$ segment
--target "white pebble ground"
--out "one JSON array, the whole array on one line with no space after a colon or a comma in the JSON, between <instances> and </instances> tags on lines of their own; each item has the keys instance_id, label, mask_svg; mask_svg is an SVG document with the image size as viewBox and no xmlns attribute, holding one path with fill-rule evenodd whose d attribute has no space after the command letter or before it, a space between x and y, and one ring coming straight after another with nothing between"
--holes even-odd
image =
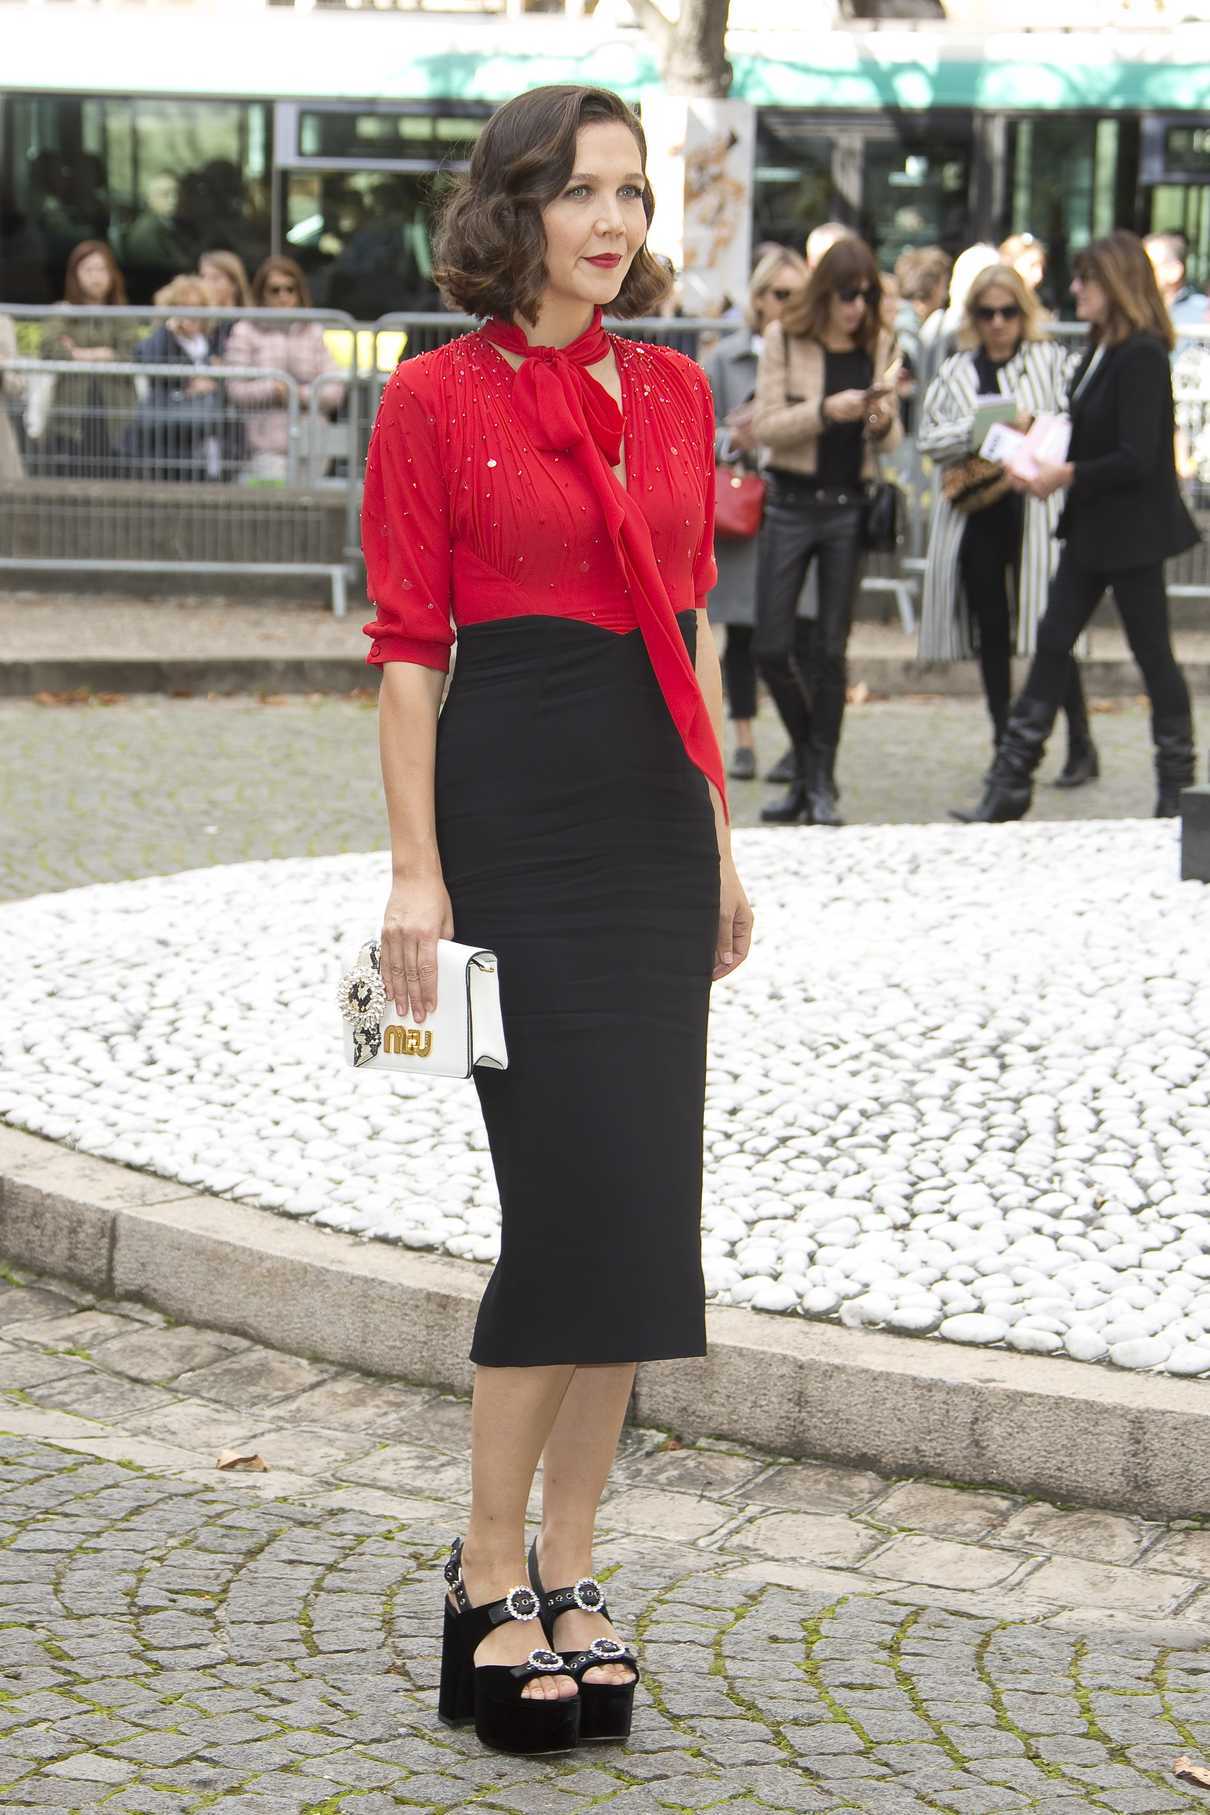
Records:
<instances>
[{"instance_id":1,"label":"white pebble ground","mask_svg":"<svg viewBox=\"0 0 1210 1815\"><path fill-rule=\"evenodd\" d=\"M1179 882L1176 828L1170 823L1118 822L978 828L903 826L736 834L737 859L757 909L758 945L743 972L715 990L706 1124L705 1273L715 1303L1174 1374L1210 1374L1210 888ZM344 1065L334 993L343 958L374 931L385 895L386 859L376 855L238 865L45 896L0 908L0 1117L70 1146L329 1227L489 1262L497 1252L498 1208L473 1086L356 1075Z\"/></svg>"}]
</instances>

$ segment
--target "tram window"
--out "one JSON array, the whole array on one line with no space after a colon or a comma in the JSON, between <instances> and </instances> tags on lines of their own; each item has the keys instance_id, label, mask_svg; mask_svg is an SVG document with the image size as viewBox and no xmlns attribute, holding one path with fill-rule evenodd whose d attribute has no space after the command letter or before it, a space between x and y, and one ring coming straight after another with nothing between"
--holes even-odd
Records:
<instances>
[{"instance_id":1,"label":"tram window","mask_svg":"<svg viewBox=\"0 0 1210 1815\"><path fill-rule=\"evenodd\" d=\"M220 246L237 252L251 268L269 251L267 170L268 126L264 104L251 103L56 96L13 96L6 101L0 163L10 174L0 215L0 262L7 301L40 301L60 298L67 259L73 246L85 238L106 239L118 257L132 302L148 301L155 289L180 272L192 269L201 251Z\"/></svg>"},{"instance_id":2,"label":"tram window","mask_svg":"<svg viewBox=\"0 0 1210 1815\"><path fill-rule=\"evenodd\" d=\"M430 229L435 190L433 173L322 172L295 170L284 173L284 248L307 272L316 305L342 309L365 321L400 310L427 310L440 306L433 280Z\"/></svg>"},{"instance_id":3,"label":"tram window","mask_svg":"<svg viewBox=\"0 0 1210 1815\"><path fill-rule=\"evenodd\" d=\"M769 241L801 249L811 228L837 214L832 173L833 143L830 137L803 131L801 119L770 110L758 117L754 188L754 245Z\"/></svg>"},{"instance_id":4,"label":"tram window","mask_svg":"<svg viewBox=\"0 0 1210 1815\"><path fill-rule=\"evenodd\" d=\"M866 143L864 160L862 225L883 266L889 269L903 250L923 244L962 245L969 211L968 197L970 144L930 139L911 145L885 140Z\"/></svg>"},{"instance_id":5,"label":"tram window","mask_svg":"<svg viewBox=\"0 0 1210 1815\"><path fill-rule=\"evenodd\" d=\"M1080 115L1038 116L1015 121L1010 128L1008 183L1010 210L1006 233L1031 232L1048 246L1048 266L1043 299L1066 315L1073 313L1068 291L1072 259L1085 244L1131 216L1123 213L1122 178L1135 143L1135 133L1118 120Z\"/></svg>"},{"instance_id":6,"label":"tram window","mask_svg":"<svg viewBox=\"0 0 1210 1815\"><path fill-rule=\"evenodd\" d=\"M298 150L300 157L350 160L440 157L449 145L473 141L484 122L481 118L437 116L426 112L399 112L379 109L363 111L339 108L306 108L298 115Z\"/></svg>"}]
</instances>

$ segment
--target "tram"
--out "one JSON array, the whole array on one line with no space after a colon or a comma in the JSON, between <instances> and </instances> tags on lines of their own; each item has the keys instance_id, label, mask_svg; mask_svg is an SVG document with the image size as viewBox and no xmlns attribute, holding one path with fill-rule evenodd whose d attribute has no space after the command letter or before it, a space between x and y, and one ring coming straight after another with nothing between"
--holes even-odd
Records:
<instances>
[{"instance_id":1,"label":"tram","mask_svg":"<svg viewBox=\"0 0 1210 1815\"><path fill-rule=\"evenodd\" d=\"M599 80L641 102L658 77L643 34L587 17L324 14L305 16L249 6L184 20L150 11L122 21L120 54L107 10L51 7L24 8L20 32L8 34L0 75L0 301L35 302L59 298L67 252L80 238L107 238L126 268L136 302L210 246L233 248L251 268L269 251L292 253L308 273L316 301L366 318L435 304L428 230L434 204L497 100L544 80ZM973 39L948 28L735 33L733 94L756 108L755 240L800 244L813 223L837 217L858 227L888 266L907 244L962 245L1028 230L1049 245L1054 300L1062 301L1071 255L1113 225L1184 233L1194 281L1210 278L1210 27L1171 30L1021 31Z\"/></svg>"}]
</instances>

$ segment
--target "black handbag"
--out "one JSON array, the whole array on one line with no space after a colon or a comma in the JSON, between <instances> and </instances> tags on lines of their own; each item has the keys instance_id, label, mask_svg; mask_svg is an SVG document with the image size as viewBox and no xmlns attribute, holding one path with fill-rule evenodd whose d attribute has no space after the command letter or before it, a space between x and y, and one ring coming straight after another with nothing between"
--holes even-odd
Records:
<instances>
[{"instance_id":1,"label":"black handbag","mask_svg":"<svg viewBox=\"0 0 1210 1815\"><path fill-rule=\"evenodd\" d=\"M902 537L903 499L898 486L889 480L877 480L867 484L860 516L860 545L864 551L875 553L894 553Z\"/></svg>"}]
</instances>

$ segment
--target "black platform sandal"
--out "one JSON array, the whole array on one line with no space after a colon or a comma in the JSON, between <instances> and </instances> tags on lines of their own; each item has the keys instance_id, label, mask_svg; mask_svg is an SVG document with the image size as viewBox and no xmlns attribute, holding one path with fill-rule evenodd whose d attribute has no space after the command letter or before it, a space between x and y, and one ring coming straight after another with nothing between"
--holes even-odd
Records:
<instances>
[{"instance_id":1,"label":"black platform sandal","mask_svg":"<svg viewBox=\"0 0 1210 1815\"><path fill-rule=\"evenodd\" d=\"M529 1585L517 1585L503 1599L473 1607L461 1579L462 1539L455 1539L443 1573L457 1604L457 1612L444 1596L444 1624L438 1714L444 1725L461 1726L473 1721L478 1739L487 1747L514 1754L562 1753L574 1750L580 1734L581 1696L555 1698L523 1696L526 1683L547 1674L571 1674L558 1654L544 1646L535 1646L526 1662L516 1665L475 1665L474 1650L494 1628L509 1620L540 1621L540 1597Z\"/></svg>"},{"instance_id":2,"label":"black platform sandal","mask_svg":"<svg viewBox=\"0 0 1210 1815\"><path fill-rule=\"evenodd\" d=\"M624 1740L631 1731L634 1696L639 1674L633 1647L603 1636L585 1650L558 1653L563 1671L576 1680L581 1695L580 1742ZM536 1538L529 1552L528 1566L531 1583L539 1598L544 1631L553 1648L554 1623L560 1614L573 1608L610 1617L602 1586L594 1577L581 1577L575 1584L550 1591L545 1590L540 1579ZM583 1681L586 1670L610 1663L625 1663L634 1673L632 1680L622 1684Z\"/></svg>"}]
</instances>

